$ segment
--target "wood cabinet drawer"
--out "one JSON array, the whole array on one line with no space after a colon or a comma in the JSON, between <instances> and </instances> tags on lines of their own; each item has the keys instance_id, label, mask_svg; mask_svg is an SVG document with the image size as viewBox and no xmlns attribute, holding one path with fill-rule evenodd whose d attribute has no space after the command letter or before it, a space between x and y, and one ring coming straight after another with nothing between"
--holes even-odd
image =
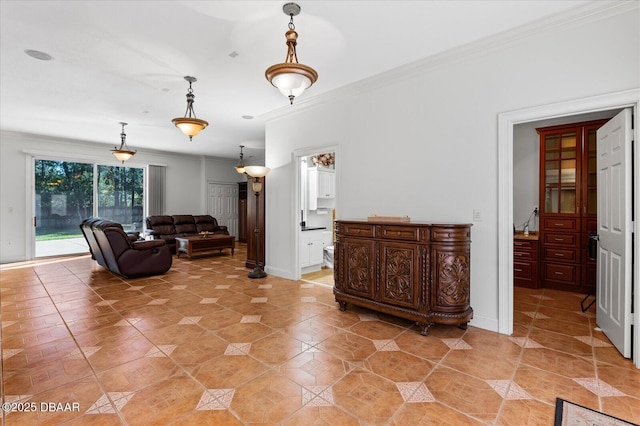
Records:
<instances>
[{"instance_id":1,"label":"wood cabinet drawer","mask_svg":"<svg viewBox=\"0 0 640 426\"><path fill-rule=\"evenodd\" d=\"M370 238L374 236L374 226L369 224L347 223L340 223L338 232L344 235L351 236L357 236L366 237Z\"/></svg>"},{"instance_id":2,"label":"wood cabinet drawer","mask_svg":"<svg viewBox=\"0 0 640 426\"><path fill-rule=\"evenodd\" d=\"M416 227L397 225L381 225L376 227L376 237L378 238L398 240L411 241L415 242L420 241L420 229Z\"/></svg>"},{"instance_id":3,"label":"wood cabinet drawer","mask_svg":"<svg viewBox=\"0 0 640 426\"><path fill-rule=\"evenodd\" d=\"M543 251L543 257L545 260L561 262L572 262L576 263L579 262L579 250L576 249L552 247L545 247Z\"/></svg>"},{"instance_id":4,"label":"wood cabinet drawer","mask_svg":"<svg viewBox=\"0 0 640 426\"><path fill-rule=\"evenodd\" d=\"M514 285L521 287L534 288L538 288L539 284L538 275L538 262L518 261L514 260L513 266L514 276Z\"/></svg>"},{"instance_id":5,"label":"wood cabinet drawer","mask_svg":"<svg viewBox=\"0 0 640 426\"><path fill-rule=\"evenodd\" d=\"M537 263L527 262L519 262L514 261L514 278L521 278L530 279L532 276L534 267L537 267Z\"/></svg>"},{"instance_id":6,"label":"wood cabinet drawer","mask_svg":"<svg viewBox=\"0 0 640 426\"><path fill-rule=\"evenodd\" d=\"M431 240L439 242L470 242L470 230L468 225L464 226L457 227L453 226L442 226L434 225L431 231Z\"/></svg>"},{"instance_id":7,"label":"wood cabinet drawer","mask_svg":"<svg viewBox=\"0 0 640 426\"><path fill-rule=\"evenodd\" d=\"M513 257L514 255L514 262L519 261L532 261L537 260L537 252L535 251L524 251L514 250Z\"/></svg>"},{"instance_id":8,"label":"wood cabinet drawer","mask_svg":"<svg viewBox=\"0 0 640 426\"><path fill-rule=\"evenodd\" d=\"M516 240L518 239L514 240L514 251L535 251L537 250L538 242L536 241L524 240Z\"/></svg>"},{"instance_id":9,"label":"wood cabinet drawer","mask_svg":"<svg viewBox=\"0 0 640 426\"><path fill-rule=\"evenodd\" d=\"M562 245L576 247L577 248L580 234L570 233L543 233L543 240L544 244L555 245Z\"/></svg>"},{"instance_id":10,"label":"wood cabinet drawer","mask_svg":"<svg viewBox=\"0 0 640 426\"><path fill-rule=\"evenodd\" d=\"M543 277L545 280L558 281L568 284L576 285L578 281L579 270L580 266L575 264L559 264L548 262L543 262Z\"/></svg>"},{"instance_id":11,"label":"wood cabinet drawer","mask_svg":"<svg viewBox=\"0 0 640 426\"><path fill-rule=\"evenodd\" d=\"M578 227L578 218L544 218L543 220L542 229L545 230L560 229L568 231L577 231Z\"/></svg>"}]
</instances>

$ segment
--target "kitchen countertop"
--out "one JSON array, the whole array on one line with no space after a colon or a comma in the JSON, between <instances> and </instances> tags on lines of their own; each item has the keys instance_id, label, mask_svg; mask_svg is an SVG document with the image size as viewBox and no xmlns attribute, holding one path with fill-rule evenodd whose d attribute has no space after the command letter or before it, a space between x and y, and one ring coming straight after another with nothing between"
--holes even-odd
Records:
<instances>
[{"instance_id":1,"label":"kitchen countertop","mask_svg":"<svg viewBox=\"0 0 640 426\"><path fill-rule=\"evenodd\" d=\"M539 240L539 236L538 232L530 232L528 236L524 235L523 231L517 231L514 235L514 239L525 240L532 240L536 241Z\"/></svg>"}]
</instances>

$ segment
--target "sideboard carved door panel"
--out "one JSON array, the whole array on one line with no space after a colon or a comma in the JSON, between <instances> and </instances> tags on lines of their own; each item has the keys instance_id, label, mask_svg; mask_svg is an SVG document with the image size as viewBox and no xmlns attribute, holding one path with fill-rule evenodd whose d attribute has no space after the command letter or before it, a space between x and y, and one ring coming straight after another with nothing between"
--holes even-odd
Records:
<instances>
[{"instance_id":1,"label":"sideboard carved door panel","mask_svg":"<svg viewBox=\"0 0 640 426\"><path fill-rule=\"evenodd\" d=\"M379 298L381 302L416 309L424 305L424 298L421 293L422 284L421 275L422 268L421 266L422 262L419 255L419 246L385 242L379 243L379 253L380 259L378 263L380 266L380 293Z\"/></svg>"},{"instance_id":2,"label":"sideboard carved door panel","mask_svg":"<svg viewBox=\"0 0 640 426\"><path fill-rule=\"evenodd\" d=\"M344 291L351 294L367 297L373 297L375 293L374 266L374 247L373 242L369 241L354 240L346 239L344 245L345 274Z\"/></svg>"},{"instance_id":3,"label":"sideboard carved door panel","mask_svg":"<svg viewBox=\"0 0 640 426\"><path fill-rule=\"evenodd\" d=\"M469 308L470 296L469 292L470 280L469 252L463 249L456 247L445 247L433 246L432 251L434 270L434 280L432 288L431 305L431 310L443 313L448 313L464 311Z\"/></svg>"}]
</instances>

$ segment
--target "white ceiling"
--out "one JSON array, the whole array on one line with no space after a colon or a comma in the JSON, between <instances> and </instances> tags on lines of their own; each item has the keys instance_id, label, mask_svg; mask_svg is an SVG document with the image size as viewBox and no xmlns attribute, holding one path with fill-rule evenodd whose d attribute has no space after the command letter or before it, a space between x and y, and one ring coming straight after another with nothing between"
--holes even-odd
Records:
<instances>
[{"instance_id":1,"label":"white ceiling","mask_svg":"<svg viewBox=\"0 0 640 426\"><path fill-rule=\"evenodd\" d=\"M281 108L296 109L264 77L264 69L285 59L286 48L284 35L289 19L282 11L283 1L53 1L1 0L0 5L0 87L0 124L2 129L115 145L119 145L120 121L127 121L127 144L133 149L151 149L237 159L240 145L245 145L245 158L264 154L264 114ZM298 102L397 67L586 3L578 0L414 1L298 1L303 11L293 19L298 33L298 61L315 68L319 74L318 82L298 98ZM185 114L188 83L182 78L187 75L196 76L194 113L211 124L191 142L170 121ZM47 62L34 59L24 53L28 48L49 53L54 59Z\"/></svg>"}]
</instances>

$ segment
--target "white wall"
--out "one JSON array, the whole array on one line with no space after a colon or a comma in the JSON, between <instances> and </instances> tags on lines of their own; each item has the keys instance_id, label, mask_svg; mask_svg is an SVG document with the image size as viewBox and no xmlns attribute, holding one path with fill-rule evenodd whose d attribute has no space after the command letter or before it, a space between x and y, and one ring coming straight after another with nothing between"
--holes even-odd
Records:
<instances>
[{"instance_id":1,"label":"white wall","mask_svg":"<svg viewBox=\"0 0 640 426\"><path fill-rule=\"evenodd\" d=\"M24 152L50 153L52 159L87 161L97 161L104 164L121 165L109 152L114 146L77 141L70 141L41 136L29 135L6 131L1 131L0 139L0 263L20 261L29 259L31 255L31 246L32 190L27 172L31 155ZM172 153L140 151L126 165L159 164L166 165L166 214L206 214L205 189L207 180L218 182L238 182L244 180L244 176L237 173L233 168L238 160L231 160L191 156L183 156Z\"/></svg>"},{"instance_id":2,"label":"white wall","mask_svg":"<svg viewBox=\"0 0 640 426\"><path fill-rule=\"evenodd\" d=\"M472 325L498 331L498 252L497 241L498 175L497 114L507 111L640 87L640 3L630 2L597 14L587 13L544 27L537 23L530 29L465 47L339 90L317 101L301 102L271 116L266 125L266 165L272 168L267 189L267 272L287 277L294 276L293 232L296 228L292 207L294 179L291 151L310 146L339 145L337 219L364 219L371 214L410 216L413 221L440 222L472 222L473 209L480 209L482 220L473 222L471 253L471 303L475 313Z\"/></svg>"}]
</instances>

